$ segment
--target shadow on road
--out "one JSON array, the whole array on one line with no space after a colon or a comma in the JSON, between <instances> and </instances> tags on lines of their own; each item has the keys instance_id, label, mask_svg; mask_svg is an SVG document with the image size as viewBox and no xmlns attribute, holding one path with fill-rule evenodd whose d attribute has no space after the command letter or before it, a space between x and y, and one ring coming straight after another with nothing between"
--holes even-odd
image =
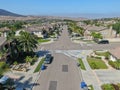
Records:
<instances>
[{"instance_id":1,"label":"shadow on road","mask_svg":"<svg viewBox=\"0 0 120 90\"><path fill-rule=\"evenodd\" d=\"M22 83L21 83L19 79L16 84L18 84L16 86L18 87L16 89L20 90L21 89L26 90L27 89L32 90L32 87L35 86L39 85L39 83L31 83L33 78L34 77L31 77Z\"/></svg>"},{"instance_id":2,"label":"shadow on road","mask_svg":"<svg viewBox=\"0 0 120 90\"><path fill-rule=\"evenodd\" d=\"M42 57L48 53L51 53L47 50L44 50L40 51L36 52L36 53L38 57Z\"/></svg>"}]
</instances>

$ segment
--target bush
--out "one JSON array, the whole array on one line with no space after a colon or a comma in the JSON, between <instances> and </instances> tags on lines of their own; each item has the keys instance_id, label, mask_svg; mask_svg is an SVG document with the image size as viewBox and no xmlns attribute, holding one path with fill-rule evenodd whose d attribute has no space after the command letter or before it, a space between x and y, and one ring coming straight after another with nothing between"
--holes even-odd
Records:
<instances>
[{"instance_id":1,"label":"bush","mask_svg":"<svg viewBox=\"0 0 120 90\"><path fill-rule=\"evenodd\" d=\"M109 59L110 53L108 52L99 52L95 51L95 54L99 56L104 56L106 58L104 59Z\"/></svg>"},{"instance_id":2,"label":"bush","mask_svg":"<svg viewBox=\"0 0 120 90\"><path fill-rule=\"evenodd\" d=\"M6 71L6 68L7 70L9 66L4 62L0 62L0 75L4 74L2 73Z\"/></svg>"},{"instance_id":3,"label":"bush","mask_svg":"<svg viewBox=\"0 0 120 90\"><path fill-rule=\"evenodd\" d=\"M114 68L119 69L120 67L120 63L116 61L110 61L108 62L109 64L110 65Z\"/></svg>"},{"instance_id":4,"label":"bush","mask_svg":"<svg viewBox=\"0 0 120 90\"><path fill-rule=\"evenodd\" d=\"M4 71L1 67L0 70L0 77L3 73Z\"/></svg>"},{"instance_id":5,"label":"bush","mask_svg":"<svg viewBox=\"0 0 120 90\"><path fill-rule=\"evenodd\" d=\"M112 61L107 62L110 63L108 64L115 68L114 62Z\"/></svg>"},{"instance_id":6,"label":"bush","mask_svg":"<svg viewBox=\"0 0 120 90\"><path fill-rule=\"evenodd\" d=\"M94 90L93 86L91 85L87 86L90 87L90 90Z\"/></svg>"},{"instance_id":7,"label":"bush","mask_svg":"<svg viewBox=\"0 0 120 90\"><path fill-rule=\"evenodd\" d=\"M114 84L111 85L113 86L115 90L120 90L118 85Z\"/></svg>"},{"instance_id":8,"label":"bush","mask_svg":"<svg viewBox=\"0 0 120 90\"><path fill-rule=\"evenodd\" d=\"M97 56L93 58L100 59L102 58Z\"/></svg>"},{"instance_id":9,"label":"bush","mask_svg":"<svg viewBox=\"0 0 120 90\"><path fill-rule=\"evenodd\" d=\"M101 86L103 90L115 90L113 86L110 84L104 84Z\"/></svg>"},{"instance_id":10,"label":"bush","mask_svg":"<svg viewBox=\"0 0 120 90\"><path fill-rule=\"evenodd\" d=\"M3 68L4 67L6 63L4 62L0 62L0 68Z\"/></svg>"},{"instance_id":11,"label":"bush","mask_svg":"<svg viewBox=\"0 0 120 90\"><path fill-rule=\"evenodd\" d=\"M16 65L19 63L16 61L15 60L13 64Z\"/></svg>"}]
</instances>

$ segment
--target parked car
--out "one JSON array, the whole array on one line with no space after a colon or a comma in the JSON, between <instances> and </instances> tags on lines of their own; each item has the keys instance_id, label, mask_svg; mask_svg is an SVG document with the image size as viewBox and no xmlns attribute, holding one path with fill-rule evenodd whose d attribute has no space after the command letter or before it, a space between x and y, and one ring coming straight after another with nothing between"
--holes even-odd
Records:
<instances>
[{"instance_id":1,"label":"parked car","mask_svg":"<svg viewBox=\"0 0 120 90\"><path fill-rule=\"evenodd\" d=\"M46 64L50 64L52 60L52 58L53 58L51 54L50 53L46 55L44 63Z\"/></svg>"},{"instance_id":2,"label":"parked car","mask_svg":"<svg viewBox=\"0 0 120 90\"><path fill-rule=\"evenodd\" d=\"M102 40L97 43L99 44L109 44L109 41L107 40Z\"/></svg>"}]
</instances>

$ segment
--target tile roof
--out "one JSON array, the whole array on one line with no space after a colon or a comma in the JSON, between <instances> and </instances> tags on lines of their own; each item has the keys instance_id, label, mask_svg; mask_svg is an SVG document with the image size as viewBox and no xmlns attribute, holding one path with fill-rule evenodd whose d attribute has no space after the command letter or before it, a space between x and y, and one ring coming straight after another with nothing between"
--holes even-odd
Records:
<instances>
[{"instance_id":1,"label":"tile roof","mask_svg":"<svg viewBox=\"0 0 120 90\"><path fill-rule=\"evenodd\" d=\"M117 47L117 48L110 50L110 53L115 57L118 59L120 59L120 47Z\"/></svg>"}]
</instances>

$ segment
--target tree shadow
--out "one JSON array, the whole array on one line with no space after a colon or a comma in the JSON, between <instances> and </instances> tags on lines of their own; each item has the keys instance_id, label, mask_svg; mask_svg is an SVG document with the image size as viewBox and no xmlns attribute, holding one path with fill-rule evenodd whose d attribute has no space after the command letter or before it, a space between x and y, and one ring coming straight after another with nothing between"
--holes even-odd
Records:
<instances>
[{"instance_id":1,"label":"tree shadow","mask_svg":"<svg viewBox=\"0 0 120 90\"><path fill-rule=\"evenodd\" d=\"M37 86L41 84L37 83L33 83L32 81L33 77L31 77L22 83L18 81L16 87L17 85L16 90L19 89L27 90L25 89L29 90L32 90L33 86Z\"/></svg>"}]
</instances>

